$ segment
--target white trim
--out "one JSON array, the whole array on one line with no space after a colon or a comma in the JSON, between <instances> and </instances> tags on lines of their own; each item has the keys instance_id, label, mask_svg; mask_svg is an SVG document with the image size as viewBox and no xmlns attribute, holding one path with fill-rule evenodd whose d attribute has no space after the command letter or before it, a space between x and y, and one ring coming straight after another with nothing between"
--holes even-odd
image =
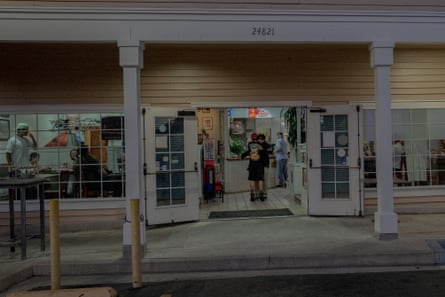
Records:
<instances>
[{"instance_id":1,"label":"white trim","mask_svg":"<svg viewBox=\"0 0 445 297\"><path fill-rule=\"evenodd\" d=\"M130 40L154 42L242 42L265 43L282 42L367 43L377 41L420 43L444 42L445 20L445 13L434 11L413 12L409 11L372 11L324 10L252 10L218 9L184 10L152 9L85 9L11 8L0 8L0 40L9 41L50 42L50 41L113 42L120 40ZM253 28L274 28L274 34L266 36L252 33Z\"/></svg>"},{"instance_id":2,"label":"white trim","mask_svg":"<svg viewBox=\"0 0 445 297\"><path fill-rule=\"evenodd\" d=\"M10 113L19 113L23 114L36 113L81 113L104 112L123 112L123 105L101 104L85 104L73 105L55 104L53 105L0 105L0 108L3 114Z\"/></svg>"},{"instance_id":3,"label":"white trim","mask_svg":"<svg viewBox=\"0 0 445 297\"><path fill-rule=\"evenodd\" d=\"M316 16L320 17L337 18L343 22L345 17L353 17L353 20L364 21L363 17L378 18L384 18L392 22L400 22L400 19L394 18L405 18L409 20L414 18L418 21L422 18L427 18L422 21L430 23L432 18L438 22L444 22L445 12L441 11L418 11L396 10L334 10L322 9L318 10L280 9L174 9L152 8L103 8L99 9L95 8L63 8L37 7L27 8L10 6L10 7L0 7L0 14L8 14L8 19L29 19L31 14L33 19L54 19L58 20L62 17L73 20L77 19L88 20L94 19L115 20L164 20L181 19L191 19L195 18L213 20L217 17L221 19L243 19L251 16L265 20L264 17L278 17L281 19L286 16L291 20L295 20L295 17L302 17L303 19L312 20ZM375 21L380 23L381 19Z\"/></svg>"},{"instance_id":4,"label":"white trim","mask_svg":"<svg viewBox=\"0 0 445 297\"><path fill-rule=\"evenodd\" d=\"M241 107L253 107L257 106L264 107L282 107L305 106L312 106L312 101L275 101L269 100L271 101L263 101L241 102L237 101L231 102L193 102L190 104L192 108L220 108Z\"/></svg>"}]
</instances>

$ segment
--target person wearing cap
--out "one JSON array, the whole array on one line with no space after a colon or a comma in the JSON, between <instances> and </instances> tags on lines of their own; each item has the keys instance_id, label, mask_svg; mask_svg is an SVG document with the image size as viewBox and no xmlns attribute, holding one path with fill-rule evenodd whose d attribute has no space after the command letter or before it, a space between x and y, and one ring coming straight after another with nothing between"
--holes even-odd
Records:
<instances>
[{"instance_id":1,"label":"person wearing cap","mask_svg":"<svg viewBox=\"0 0 445 297\"><path fill-rule=\"evenodd\" d=\"M8 165L10 168L10 172L14 172L21 167L28 167L29 163L30 149L37 148L37 142L33 134L29 132L29 127L27 123L18 123L16 129L16 135L11 137L7 142L6 151L6 158Z\"/></svg>"},{"instance_id":2,"label":"person wearing cap","mask_svg":"<svg viewBox=\"0 0 445 297\"><path fill-rule=\"evenodd\" d=\"M268 172L270 164L269 151L271 150L271 146L266 140L266 136L263 134L258 134L257 138L257 142L258 142L261 148L259 152L261 161L263 162L264 168L263 193L263 198L267 200L268 179Z\"/></svg>"},{"instance_id":3,"label":"person wearing cap","mask_svg":"<svg viewBox=\"0 0 445 297\"><path fill-rule=\"evenodd\" d=\"M263 202L265 198L264 189L264 167L265 163L261 156L264 150L260 143L258 142L258 138L256 133L252 133L251 136L252 141L248 143L248 150L241 155L242 159L249 157L249 164L247 168L249 172L248 176L250 191L251 191L250 200L254 201L258 198Z\"/></svg>"}]
</instances>

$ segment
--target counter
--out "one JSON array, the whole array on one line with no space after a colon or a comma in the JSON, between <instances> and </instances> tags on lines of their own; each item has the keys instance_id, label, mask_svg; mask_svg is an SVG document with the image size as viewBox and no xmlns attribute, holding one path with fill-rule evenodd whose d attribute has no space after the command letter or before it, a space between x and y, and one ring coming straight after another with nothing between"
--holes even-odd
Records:
<instances>
[{"instance_id":1,"label":"counter","mask_svg":"<svg viewBox=\"0 0 445 297\"><path fill-rule=\"evenodd\" d=\"M243 192L250 190L248 179L248 169L247 171L249 159L229 158L225 160L224 173L224 189L226 193ZM273 187L277 184L276 177L276 168L270 166L268 170L269 170L268 179L268 188ZM270 158L270 164L274 160L274 158Z\"/></svg>"}]
</instances>

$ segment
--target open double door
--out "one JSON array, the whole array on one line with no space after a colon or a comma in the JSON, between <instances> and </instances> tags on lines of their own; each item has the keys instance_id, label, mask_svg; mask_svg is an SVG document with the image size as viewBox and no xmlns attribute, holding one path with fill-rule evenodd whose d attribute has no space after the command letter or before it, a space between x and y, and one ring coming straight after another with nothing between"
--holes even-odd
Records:
<instances>
[{"instance_id":1,"label":"open double door","mask_svg":"<svg viewBox=\"0 0 445 297\"><path fill-rule=\"evenodd\" d=\"M362 214L361 170L360 157L361 152L360 135L360 110L355 106L328 106L316 109L308 107L307 118L307 156L306 173L301 177L307 180L308 208L306 212L310 215L327 215L350 216ZM201 187L199 173L199 148L197 144L197 118L193 116L178 116L178 109L171 108L149 107L145 120L145 151L148 167L148 173L146 177L147 189L147 219L149 224L161 224L175 222L199 220L199 201L201 193Z\"/></svg>"}]
</instances>

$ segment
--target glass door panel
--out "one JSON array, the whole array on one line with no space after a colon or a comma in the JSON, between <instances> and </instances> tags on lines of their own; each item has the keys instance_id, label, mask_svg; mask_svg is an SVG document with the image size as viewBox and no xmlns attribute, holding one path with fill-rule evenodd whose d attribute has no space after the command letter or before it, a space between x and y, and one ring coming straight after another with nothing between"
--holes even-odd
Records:
<instances>
[{"instance_id":1,"label":"glass door panel","mask_svg":"<svg viewBox=\"0 0 445 297\"><path fill-rule=\"evenodd\" d=\"M320 115L320 141L321 145L320 149L321 155L322 196L322 199L349 199L349 171L347 166L348 160L348 114L339 115Z\"/></svg>"},{"instance_id":2,"label":"glass door panel","mask_svg":"<svg viewBox=\"0 0 445 297\"><path fill-rule=\"evenodd\" d=\"M156 206L168 206L172 205L185 204L185 187L184 142L184 118L160 117L155 117L155 124L156 130L155 134L156 150L156 166L157 170L156 175Z\"/></svg>"}]
</instances>

